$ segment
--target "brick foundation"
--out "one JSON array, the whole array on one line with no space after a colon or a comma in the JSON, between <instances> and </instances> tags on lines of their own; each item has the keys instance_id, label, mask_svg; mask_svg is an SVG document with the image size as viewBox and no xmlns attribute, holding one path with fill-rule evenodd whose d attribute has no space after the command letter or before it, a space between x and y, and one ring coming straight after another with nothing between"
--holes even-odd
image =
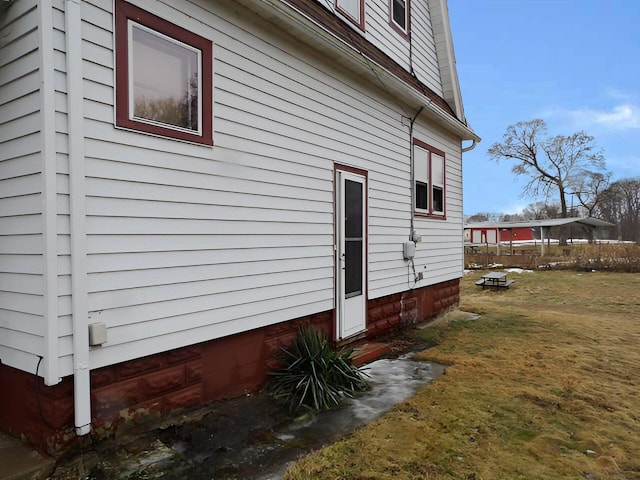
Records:
<instances>
[{"instance_id":1,"label":"brick foundation","mask_svg":"<svg viewBox=\"0 0 640 480\"><path fill-rule=\"evenodd\" d=\"M430 318L447 309L459 303L459 279L441 283L433 286L416 289L368 301L368 337L373 338L394 331L411 324Z\"/></svg>"},{"instance_id":2,"label":"brick foundation","mask_svg":"<svg viewBox=\"0 0 640 480\"><path fill-rule=\"evenodd\" d=\"M99 435L111 435L123 424L163 416L177 409L191 407L257 390L264 385L268 372L276 365L274 354L280 346L289 344L295 336L300 325L313 325L332 339L334 331L334 311L328 311L271 326L98 369L91 372L91 391L93 433ZM73 428L73 378L68 376L58 385L47 387L39 377L0 364L0 384L4 393L0 396L0 429L32 444L41 451L54 455L58 454L76 438ZM455 280L433 286L417 289L368 301L367 338L374 338L429 318L459 302L459 281Z\"/></svg>"}]
</instances>

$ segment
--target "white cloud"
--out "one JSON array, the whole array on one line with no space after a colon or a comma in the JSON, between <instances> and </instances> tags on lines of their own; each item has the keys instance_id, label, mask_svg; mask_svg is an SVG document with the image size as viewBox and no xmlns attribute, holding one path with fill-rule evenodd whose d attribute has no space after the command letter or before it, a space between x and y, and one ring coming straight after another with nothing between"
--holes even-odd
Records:
<instances>
[{"instance_id":1,"label":"white cloud","mask_svg":"<svg viewBox=\"0 0 640 480\"><path fill-rule=\"evenodd\" d=\"M612 111L585 110L576 112L579 116L584 116L588 123L592 123L598 125L602 125L617 129L640 129L640 107L629 104L615 106Z\"/></svg>"},{"instance_id":2,"label":"white cloud","mask_svg":"<svg viewBox=\"0 0 640 480\"><path fill-rule=\"evenodd\" d=\"M587 130L597 129L612 132L618 132L640 130L640 106L630 103L624 103L615 106L609 110L601 110L589 108L573 109L556 109L545 112L548 117L561 121L570 123L572 127Z\"/></svg>"},{"instance_id":3,"label":"white cloud","mask_svg":"<svg viewBox=\"0 0 640 480\"><path fill-rule=\"evenodd\" d=\"M609 88L605 90L605 95L610 98L616 101L625 102L633 102L638 98L635 94L630 92L621 90L614 88Z\"/></svg>"},{"instance_id":4,"label":"white cloud","mask_svg":"<svg viewBox=\"0 0 640 480\"><path fill-rule=\"evenodd\" d=\"M504 212L503 213L512 215L521 214L528 204L525 204L521 202L517 202L511 204L504 208ZM532 199L530 203L534 201Z\"/></svg>"}]
</instances>

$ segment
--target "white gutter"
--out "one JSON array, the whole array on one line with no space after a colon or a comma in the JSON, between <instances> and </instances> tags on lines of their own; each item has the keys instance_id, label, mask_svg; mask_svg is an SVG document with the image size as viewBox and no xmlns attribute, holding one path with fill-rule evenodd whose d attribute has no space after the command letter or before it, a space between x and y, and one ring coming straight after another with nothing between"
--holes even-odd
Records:
<instances>
[{"instance_id":1,"label":"white gutter","mask_svg":"<svg viewBox=\"0 0 640 480\"><path fill-rule=\"evenodd\" d=\"M81 29L82 24L80 0L65 0L66 57L69 157L71 247L73 343L74 397L75 428L77 436L85 435L91 431L90 381L88 323L87 318L88 306L87 295L85 208L84 133L83 98L83 72L81 44L82 40Z\"/></svg>"},{"instance_id":2,"label":"white gutter","mask_svg":"<svg viewBox=\"0 0 640 480\"><path fill-rule=\"evenodd\" d=\"M313 37L319 37L344 56L357 63L368 70L375 68L377 78L384 78L385 85L411 98L420 105L424 105L430 117L447 129L457 134L464 140L473 140L480 141L480 137L466 125L436 104L427 96L408 85L402 80L391 73L385 68L350 45L325 27L314 20L285 0L261 0L261 3L266 4L278 13L280 17L286 18L288 22L294 24L309 35Z\"/></svg>"},{"instance_id":3,"label":"white gutter","mask_svg":"<svg viewBox=\"0 0 640 480\"><path fill-rule=\"evenodd\" d=\"M55 128L55 97L53 55L53 10L51 0L42 0L40 5L39 42L38 50L40 57L40 103L41 126L40 130L41 146L41 161L42 183L41 207L43 223L42 232L44 241L43 256L44 303L45 307L44 320L44 366L43 377L45 385L51 386L60 382L59 369L58 284L57 257L57 199Z\"/></svg>"},{"instance_id":4,"label":"white gutter","mask_svg":"<svg viewBox=\"0 0 640 480\"><path fill-rule=\"evenodd\" d=\"M477 143L477 141L476 139L472 139L472 144L467 147L462 148L461 152L464 153L472 150L476 147Z\"/></svg>"}]
</instances>

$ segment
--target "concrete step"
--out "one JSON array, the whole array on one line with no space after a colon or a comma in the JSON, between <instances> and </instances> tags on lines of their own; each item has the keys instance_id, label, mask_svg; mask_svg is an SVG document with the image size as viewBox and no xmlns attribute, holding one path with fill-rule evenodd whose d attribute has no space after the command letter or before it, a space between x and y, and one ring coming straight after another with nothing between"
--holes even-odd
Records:
<instances>
[{"instance_id":1,"label":"concrete step","mask_svg":"<svg viewBox=\"0 0 640 480\"><path fill-rule=\"evenodd\" d=\"M39 480L47 478L53 470L55 463L53 459L44 457L37 452L26 447L20 440L0 432L0 480Z\"/></svg>"},{"instance_id":2,"label":"concrete step","mask_svg":"<svg viewBox=\"0 0 640 480\"><path fill-rule=\"evenodd\" d=\"M352 357L352 363L355 365L360 365L372 362L390 353L390 348L388 344L376 342L368 342L363 344L359 345L354 348L354 353Z\"/></svg>"}]
</instances>

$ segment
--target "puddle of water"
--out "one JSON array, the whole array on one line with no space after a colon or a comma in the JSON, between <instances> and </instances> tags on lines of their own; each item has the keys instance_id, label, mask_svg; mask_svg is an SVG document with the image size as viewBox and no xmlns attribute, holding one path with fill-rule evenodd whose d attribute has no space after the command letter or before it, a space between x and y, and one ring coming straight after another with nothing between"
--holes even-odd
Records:
<instances>
[{"instance_id":1,"label":"puddle of water","mask_svg":"<svg viewBox=\"0 0 640 480\"><path fill-rule=\"evenodd\" d=\"M378 418L444 372L444 367L433 363L413 361L407 356L396 359L382 359L367 365L371 389L346 402L342 408L317 414L308 412L292 420L290 414L264 393L236 399L212 406L210 412L198 421L169 427L148 433L148 441L151 447L144 454L128 461L118 461L118 452L105 463L113 465L100 478L129 480L135 478L173 480L188 478L192 480L227 480L244 479L273 480L280 479L288 468L302 455L319 448Z\"/></svg>"},{"instance_id":2,"label":"puddle of water","mask_svg":"<svg viewBox=\"0 0 640 480\"><path fill-rule=\"evenodd\" d=\"M298 441L304 448L304 452L289 452L285 448L280 453L280 465L257 477L246 477L261 480L279 480L300 454L316 449L329 442L377 419L396 405L408 398L432 380L443 374L444 366L426 362L412 361L405 356L397 359L381 359L370 364L367 372L370 376L371 389L348 401L346 405L342 408L318 414L301 424L292 424L284 428L283 435Z\"/></svg>"}]
</instances>

